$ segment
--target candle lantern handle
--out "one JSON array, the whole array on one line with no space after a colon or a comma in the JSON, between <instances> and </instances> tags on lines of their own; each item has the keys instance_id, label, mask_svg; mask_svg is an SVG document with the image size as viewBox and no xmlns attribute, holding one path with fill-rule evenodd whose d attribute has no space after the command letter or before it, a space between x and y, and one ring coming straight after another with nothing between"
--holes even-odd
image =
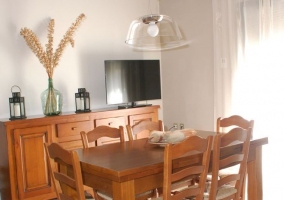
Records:
<instances>
[{"instance_id":1,"label":"candle lantern handle","mask_svg":"<svg viewBox=\"0 0 284 200\"><path fill-rule=\"evenodd\" d=\"M19 91L21 94L21 88L19 86L15 85L11 87L11 93L13 93L13 88L17 87L20 91Z\"/></svg>"}]
</instances>

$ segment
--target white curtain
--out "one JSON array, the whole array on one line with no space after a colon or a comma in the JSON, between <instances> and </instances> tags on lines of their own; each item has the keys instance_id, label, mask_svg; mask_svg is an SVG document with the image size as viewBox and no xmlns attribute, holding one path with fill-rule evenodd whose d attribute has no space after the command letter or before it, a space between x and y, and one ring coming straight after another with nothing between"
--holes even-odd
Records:
<instances>
[{"instance_id":1,"label":"white curtain","mask_svg":"<svg viewBox=\"0 0 284 200\"><path fill-rule=\"evenodd\" d=\"M268 136L269 140L269 144L263 148L263 200L269 200L273 199L277 200L283 199L282 194L283 181L284 158L280 152L284 151L283 147L284 131L282 124L284 124L284 0L213 0L213 8L215 16L213 23L214 24L215 54L215 117L237 114L241 115L248 119L255 119L254 137Z\"/></svg>"}]
</instances>

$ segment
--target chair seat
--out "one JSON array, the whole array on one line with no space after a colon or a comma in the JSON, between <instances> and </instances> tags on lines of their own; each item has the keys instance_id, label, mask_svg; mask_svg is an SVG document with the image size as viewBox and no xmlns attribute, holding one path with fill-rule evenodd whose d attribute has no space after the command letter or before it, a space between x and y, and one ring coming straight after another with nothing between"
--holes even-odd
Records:
<instances>
[{"instance_id":1,"label":"chair seat","mask_svg":"<svg viewBox=\"0 0 284 200\"><path fill-rule=\"evenodd\" d=\"M113 198L99 191L97 191L97 194L105 200L112 200Z\"/></svg>"},{"instance_id":2,"label":"chair seat","mask_svg":"<svg viewBox=\"0 0 284 200\"><path fill-rule=\"evenodd\" d=\"M152 200L163 200L163 197L159 197L157 198L149 198Z\"/></svg>"},{"instance_id":3,"label":"chair seat","mask_svg":"<svg viewBox=\"0 0 284 200\"><path fill-rule=\"evenodd\" d=\"M144 199L142 200L147 199L152 199L154 195L154 192L156 192L156 190L149 190L151 191L147 191L140 194L137 194L135 199L138 200Z\"/></svg>"},{"instance_id":4,"label":"chair seat","mask_svg":"<svg viewBox=\"0 0 284 200\"><path fill-rule=\"evenodd\" d=\"M222 177L232 174L237 174L239 169L239 165L235 165L237 166L234 166L227 168L219 170L219 176Z\"/></svg>"},{"instance_id":5,"label":"chair seat","mask_svg":"<svg viewBox=\"0 0 284 200\"><path fill-rule=\"evenodd\" d=\"M193 186L185 186L181 187L176 190L173 191L173 193L177 193L185 190L191 188L196 188L199 186L195 185L191 185ZM163 197L161 196L157 198L151 198L151 200L163 200ZM190 197L188 198L184 198L187 199L192 199Z\"/></svg>"},{"instance_id":6,"label":"chair seat","mask_svg":"<svg viewBox=\"0 0 284 200\"><path fill-rule=\"evenodd\" d=\"M237 189L236 189L233 187L229 185L225 185L221 187L220 187L217 193L216 200L219 200L229 196L233 194L237 193ZM204 193L204 200L209 200L209 193ZM210 187L209 190L210 192Z\"/></svg>"}]
</instances>

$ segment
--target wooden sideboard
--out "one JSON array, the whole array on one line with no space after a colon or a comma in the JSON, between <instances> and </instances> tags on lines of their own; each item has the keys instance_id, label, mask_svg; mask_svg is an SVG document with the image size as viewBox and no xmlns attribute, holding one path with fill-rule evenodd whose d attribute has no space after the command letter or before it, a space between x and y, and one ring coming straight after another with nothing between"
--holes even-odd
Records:
<instances>
[{"instance_id":1,"label":"wooden sideboard","mask_svg":"<svg viewBox=\"0 0 284 200\"><path fill-rule=\"evenodd\" d=\"M51 199L56 197L50 178L43 144L46 142L58 142L68 149L73 149L82 148L82 143L80 135L80 131L89 131L95 127L101 125L106 125L114 127L121 125L125 127L127 124L133 125L136 121L144 119L149 119L153 121L158 121L158 110L160 106L152 106L124 109L105 109L93 111L89 113L83 113L79 114L71 113L64 113L58 116L52 116L48 117L42 116L34 116L21 120L9 121L8 119L0 120L0 194L2 199L11 199L15 200L22 199L28 200ZM102 144L110 142L102 140ZM128 139L125 128L125 138Z\"/></svg>"}]
</instances>

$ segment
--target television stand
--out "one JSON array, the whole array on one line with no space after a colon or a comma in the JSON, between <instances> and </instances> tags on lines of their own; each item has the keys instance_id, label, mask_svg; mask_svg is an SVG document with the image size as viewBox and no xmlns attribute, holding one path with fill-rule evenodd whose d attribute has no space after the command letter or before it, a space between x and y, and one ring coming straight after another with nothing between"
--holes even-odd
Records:
<instances>
[{"instance_id":1,"label":"television stand","mask_svg":"<svg viewBox=\"0 0 284 200\"><path fill-rule=\"evenodd\" d=\"M134 102L132 102L131 105L124 105L118 106L118 109L122 109L135 108L141 107L152 106L152 104L137 104Z\"/></svg>"}]
</instances>

